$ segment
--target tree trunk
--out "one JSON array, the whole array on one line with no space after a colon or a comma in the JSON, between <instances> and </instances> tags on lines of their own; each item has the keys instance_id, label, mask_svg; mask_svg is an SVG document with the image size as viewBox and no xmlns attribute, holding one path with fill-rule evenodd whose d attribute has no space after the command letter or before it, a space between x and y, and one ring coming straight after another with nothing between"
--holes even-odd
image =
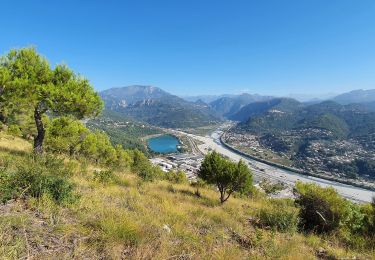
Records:
<instances>
[{"instance_id":1,"label":"tree trunk","mask_svg":"<svg viewBox=\"0 0 375 260\"><path fill-rule=\"evenodd\" d=\"M220 191L220 202L222 203L226 202L224 200L224 192Z\"/></svg>"},{"instance_id":2,"label":"tree trunk","mask_svg":"<svg viewBox=\"0 0 375 260\"><path fill-rule=\"evenodd\" d=\"M222 205L225 201L227 201L231 194L231 192L228 192L228 195L226 196L225 197L226 189L219 189L220 193L220 201Z\"/></svg>"},{"instance_id":3,"label":"tree trunk","mask_svg":"<svg viewBox=\"0 0 375 260\"><path fill-rule=\"evenodd\" d=\"M37 130L37 135L34 140L34 153L39 155L43 154L43 143L45 135L45 131L42 119L42 114L38 106L37 106L34 111L34 118Z\"/></svg>"},{"instance_id":4,"label":"tree trunk","mask_svg":"<svg viewBox=\"0 0 375 260\"><path fill-rule=\"evenodd\" d=\"M7 119L5 115L4 115L2 111L0 111L0 121L1 123L6 124L7 123Z\"/></svg>"},{"instance_id":5,"label":"tree trunk","mask_svg":"<svg viewBox=\"0 0 375 260\"><path fill-rule=\"evenodd\" d=\"M7 119L3 112L4 111L0 111L0 122L4 124L6 124ZM4 92L4 87L0 86L0 103L2 99L3 101L3 98L1 97ZM0 104L1 106L1 102Z\"/></svg>"}]
</instances>

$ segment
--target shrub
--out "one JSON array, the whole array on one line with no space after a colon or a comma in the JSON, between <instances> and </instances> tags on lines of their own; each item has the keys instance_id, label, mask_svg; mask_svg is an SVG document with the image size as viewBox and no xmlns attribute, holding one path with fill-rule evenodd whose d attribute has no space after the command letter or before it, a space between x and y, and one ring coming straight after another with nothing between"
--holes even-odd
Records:
<instances>
[{"instance_id":1,"label":"shrub","mask_svg":"<svg viewBox=\"0 0 375 260\"><path fill-rule=\"evenodd\" d=\"M259 186L268 194L270 194L275 193L284 189L285 189L285 185L282 182L272 183L268 180L267 179L264 179L260 182Z\"/></svg>"},{"instance_id":2,"label":"shrub","mask_svg":"<svg viewBox=\"0 0 375 260\"><path fill-rule=\"evenodd\" d=\"M10 125L7 130L7 133L11 135L19 137L22 136L22 132L19 126L17 125Z\"/></svg>"},{"instance_id":3,"label":"shrub","mask_svg":"<svg viewBox=\"0 0 375 260\"><path fill-rule=\"evenodd\" d=\"M99 131L94 131L96 132L89 133L83 141L81 147L81 151L80 149L81 154L94 161L100 164L113 165L116 161L116 151L113 147L110 141L108 136L106 134Z\"/></svg>"},{"instance_id":4,"label":"shrub","mask_svg":"<svg viewBox=\"0 0 375 260\"><path fill-rule=\"evenodd\" d=\"M157 179L164 175L162 171L159 167L155 166L155 167L151 164L147 157L140 151L136 149L136 150L133 151L133 161L132 170L140 177L144 180L147 181L152 181Z\"/></svg>"},{"instance_id":5,"label":"shrub","mask_svg":"<svg viewBox=\"0 0 375 260\"><path fill-rule=\"evenodd\" d=\"M296 203L300 208L301 227L307 231L315 231L320 233L333 231L346 224L350 219L351 210L350 203L339 195L332 187L324 188L312 183L305 183L298 182L295 188L295 192L297 195Z\"/></svg>"},{"instance_id":6,"label":"shrub","mask_svg":"<svg viewBox=\"0 0 375 260\"><path fill-rule=\"evenodd\" d=\"M196 181L191 183L190 185L196 189L194 193L197 197L201 197L201 193L199 189L202 188L206 187L206 185L207 185L205 181L199 178L198 177Z\"/></svg>"},{"instance_id":7,"label":"shrub","mask_svg":"<svg viewBox=\"0 0 375 260\"><path fill-rule=\"evenodd\" d=\"M133 159L131 155L131 152L127 150L124 150L121 145L116 145L115 147L117 159L116 163L116 167L120 169L125 169L129 168L132 164L133 163Z\"/></svg>"},{"instance_id":8,"label":"shrub","mask_svg":"<svg viewBox=\"0 0 375 260\"><path fill-rule=\"evenodd\" d=\"M5 164L3 168L0 171L0 199L4 204L7 200L28 197L34 197L39 198L44 194L50 195L57 203L70 202L76 198L73 192L73 185L66 180L67 171L64 165L62 163L57 169L56 165L49 163L47 159L39 159L35 161L31 158L26 158L28 159L17 161L18 160L13 160L12 164Z\"/></svg>"},{"instance_id":9,"label":"shrub","mask_svg":"<svg viewBox=\"0 0 375 260\"><path fill-rule=\"evenodd\" d=\"M361 206L361 211L364 215L364 231L369 235L375 237L375 196L371 204L365 204Z\"/></svg>"},{"instance_id":10,"label":"shrub","mask_svg":"<svg viewBox=\"0 0 375 260\"><path fill-rule=\"evenodd\" d=\"M95 131L91 132L79 121L71 117L60 117L52 120L47 129L46 134L46 144L47 150L54 153L65 154L72 156L84 156L85 159L92 161L96 163L120 169L128 168L132 163L131 153L123 149L121 145L113 147L107 134L100 131Z\"/></svg>"},{"instance_id":11,"label":"shrub","mask_svg":"<svg viewBox=\"0 0 375 260\"><path fill-rule=\"evenodd\" d=\"M298 209L289 202L291 201L283 200L270 200L267 204L258 211L259 224L264 227L269 227L274 230L282 232L296 232L298 227L299 219L298 215L299 213Z\"/></svg>"},{"instance_id":12,"label":"shrub","mask_svg":"<svg viewBox=\"0 0 375 260\"><path fill-rule=\"evenodd\" d=\"M46 146L49 151L68 154L72 156L78 152L83 141L85 137L89 132L89 131L81 122L70 117L60 117L52 120L46 130Z\"/></svg>"},{"instance_id":13,"label":"shrub","mask_svg":"<svg viewBox=\"0 0 375 260\"><path fill-rule=\"evenodd\" d=\"M185 173L182 171L176 171L172 170L170 171L164 175L166 180L167 180L174 183L187 183L188 181L188 180Z\"/></svg>"},{"instance_id":14,"label":"shrub","mask_svg":"<svg viewBox=\"0 0 375 260\"><path fill-rule=\"evenodd\" d=\"M109 170L104 170L106 171L94 171L94 180L99 182L102 183L108 183L116 181L116 177L113 172Z\"/></svg>"}]
</instances>

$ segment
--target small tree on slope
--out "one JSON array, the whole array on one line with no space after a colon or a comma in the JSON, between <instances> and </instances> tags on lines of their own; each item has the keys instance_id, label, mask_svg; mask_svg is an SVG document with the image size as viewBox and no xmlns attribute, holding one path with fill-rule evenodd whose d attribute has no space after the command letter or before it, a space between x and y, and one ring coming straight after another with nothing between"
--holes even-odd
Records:
<instances>
[{"instance_id":1,"label":"small tree on slope","mask_svg":"<svg viewBox=\"0 0 375 260\"><path fill-rule=\"evenodd\" d=\"M223 203L230 197L233 192L245 192L251 189L252 183L252 176L251 172L245 163L241 159L237 164L226 159L216 152L212 152L206 156L204 160L198 173L199 177L208 183L216 185L220 193L220 202Z\"/></svg>"}]
</instances>

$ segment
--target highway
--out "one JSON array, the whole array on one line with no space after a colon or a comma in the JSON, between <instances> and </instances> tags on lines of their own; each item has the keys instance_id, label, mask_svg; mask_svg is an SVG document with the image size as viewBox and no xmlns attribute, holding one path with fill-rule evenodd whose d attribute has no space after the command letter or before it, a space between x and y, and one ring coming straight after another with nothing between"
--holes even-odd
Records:
<instances>
[{"instance_id":1,"label":"highway","mask_svg":"<svg viewBox=\"0 0 375 260\"><path fill-rule=\"evenodd\" d=\"M209 136L205 136L205 137L174 130L174 131L200 141L204 144L198 145L198 149L204 154L214 150L227 157L235 161L242 159L243 161L247 162L254 175L255 182L264 179L268 179L282 182L288 185L294 186L297 181L306 182L313 182L323 187L327 187L331 186L337 190L339 194L348 199L359 202L370 202L375 195L375 192L357 187L332 181L326 180L319 178L300 174L285 170L259 162L240 155L223 146L220 141L221 131L215 131Z\"/></svg>"}]
</instances>

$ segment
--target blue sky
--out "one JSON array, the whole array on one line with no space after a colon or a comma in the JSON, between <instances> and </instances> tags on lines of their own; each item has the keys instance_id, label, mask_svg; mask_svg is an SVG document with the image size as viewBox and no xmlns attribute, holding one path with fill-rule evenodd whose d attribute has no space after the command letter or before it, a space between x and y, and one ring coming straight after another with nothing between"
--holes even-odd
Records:
<instances>
[{"instance_id":1,"label":"blue sky","mask_svg":"<svg viewBox=\"0 0 375 260\"><path fill-rule=\"evenodd\" d=\"M268 0L201 0L73 1L4 1L0 3L1 10L0 21L1 25L0 52L4 54L11 48L33 45L54 64L63 62L89 79L97 90L136 84L153 85L179 95L235 93L243 92L279 95L294 93L305 94L337 93L360 88L366 89L375 88L375 1L371 0L301 0L292 1Z\"/></svg>"}]
</instances>

